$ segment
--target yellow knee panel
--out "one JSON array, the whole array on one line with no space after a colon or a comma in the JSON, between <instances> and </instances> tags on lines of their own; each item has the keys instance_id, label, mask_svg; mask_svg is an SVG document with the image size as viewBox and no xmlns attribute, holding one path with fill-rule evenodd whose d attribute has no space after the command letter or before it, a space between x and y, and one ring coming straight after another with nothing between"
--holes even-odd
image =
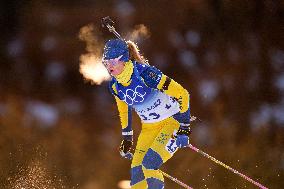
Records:
<instances>
[{"instance_id":1,"label":"yellow knee panel","mask_svg":"<svg viewBox=\"0 0 284 189\"><path fill-rule=\"evenodd\" d=\"M155 178L160 180L163 181L164 181L163 175L162 174L159 170L147 169L144 167L142 167L143 172L145 177L145 179L153 177L151 178Z\"/></svg>"},{"instance_id":2,"label":"yellow knee panel","mask_svg":"<svg viewBox=\"0 0 284 189\"><path fill-rule=\"evenodd\" d=\"M147 189L148 187L147 182L148 181L144 180L140 182L139 182L132 186L131 185L131 189Z\"/></svg>"}]
</instances>

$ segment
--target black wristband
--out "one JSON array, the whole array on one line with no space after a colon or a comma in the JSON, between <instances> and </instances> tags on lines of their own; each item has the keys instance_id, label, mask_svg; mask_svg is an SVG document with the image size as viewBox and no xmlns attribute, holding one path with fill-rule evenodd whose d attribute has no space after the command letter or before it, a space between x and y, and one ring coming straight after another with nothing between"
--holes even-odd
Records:
<instances>
[{"instance_id":1,"label":"black wristband","mask_svg":"<svg viewBox=\"0 0 284 189\"><path fill-rule=\"evenodd\" d=\"M185 129L179 128L178 132L177 130L177 135L184 135L189 136L191 133L191 131L189 127L187 128L189 129Z\"/></svg>"}]
</instances>

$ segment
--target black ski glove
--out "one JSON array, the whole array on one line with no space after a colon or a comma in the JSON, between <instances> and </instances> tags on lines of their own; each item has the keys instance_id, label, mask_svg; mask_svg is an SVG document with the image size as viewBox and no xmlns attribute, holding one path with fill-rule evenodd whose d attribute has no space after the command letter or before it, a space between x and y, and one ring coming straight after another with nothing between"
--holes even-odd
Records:
<instances>
[{"instance_id":1,"label":"black ski glove","mask_svg":"<svg viewBox=\"0 0 284 189\"><path fill-rule=\"evenodd\" d=\"M132 159L132 155L133 156L131 152L130 151L133 144L133 141L127 140L123 140L121 143L119 150L122 157L129 159Z\"/></svg>"}]
</instances>

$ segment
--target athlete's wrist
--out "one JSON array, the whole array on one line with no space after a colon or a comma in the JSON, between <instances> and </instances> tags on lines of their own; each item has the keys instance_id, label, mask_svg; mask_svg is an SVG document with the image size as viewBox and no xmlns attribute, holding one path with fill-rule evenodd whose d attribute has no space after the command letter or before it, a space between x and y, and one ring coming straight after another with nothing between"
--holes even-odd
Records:
<instances>
[{"instance_id":1,"label":"athlete's wrist","mask_svg":"<svg viewBox=\"0 0 284 189\"><path fill-rule=\"evenodd\" d=\"M133 135L124 135L122 136L123 140L133 141Z\"/></svg>"},{"instance_id":2,"label":"athlete's wrist","mask_svg":"<svg viewBox=\"0 0 284 189\"><path fill-rule=\"evenodd\" d=\"M133 130L132 130L128 132L122 132L122 136L123 140L133 141Z\"/></svg>"},{"instance_id":3,"label":"athlete's wrist","mask_svg":"<svg viewBox=\"0 0 284 189\"><path fill-rule=\"evenodd\" d=\"M183 127L181 126L177 132L176 134L179 135L184 135L189 136L191 134L191 130L190 127Z\"/></svg>"}]
</instances>

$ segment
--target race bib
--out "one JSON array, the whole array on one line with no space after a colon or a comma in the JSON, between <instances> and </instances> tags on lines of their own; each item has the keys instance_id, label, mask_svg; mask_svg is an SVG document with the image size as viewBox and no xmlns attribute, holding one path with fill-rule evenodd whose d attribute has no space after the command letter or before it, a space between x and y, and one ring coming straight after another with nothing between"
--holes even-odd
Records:
<instances>
[{"instance_id":1,"label":"race bib","mask_svg":"<svg viewBox=\"0 0 284 189\"><path fill-rule=\"evenodd\" d=\"M177 151L178 147L176 144L176 139L171 138L168 142L166 146L165 147L166 150L172 155Z\"/></svg>"},{"instance_id":2,"label":"race bib","mask_svg":"<svg viewBox=\"0 0 284 189\"><path fill-rule=\"evenodd\" d=\"M165 147L166 151L168 151L172 156L178 149L178 147L176 143L176 139L174 138L170 138ZM175 130L173 134L173 136L175 136L177 131Z\"/></svg>"},{"instance_id":3,"label":"race bib","mask_svg":"<svg viewBox=\"0 0 284 189\"><path fill-rule=\"evenodd\" d=\"M165 119L179 112L180 110L178 102L171 97L163 93L159 92L156 93L156 94L150 97L150 99L146 99L148 100L142 104L138 106L134 106L135 109L140 118L143 123L152 123L160 121Z\"/></svg>"}]
</instances>

